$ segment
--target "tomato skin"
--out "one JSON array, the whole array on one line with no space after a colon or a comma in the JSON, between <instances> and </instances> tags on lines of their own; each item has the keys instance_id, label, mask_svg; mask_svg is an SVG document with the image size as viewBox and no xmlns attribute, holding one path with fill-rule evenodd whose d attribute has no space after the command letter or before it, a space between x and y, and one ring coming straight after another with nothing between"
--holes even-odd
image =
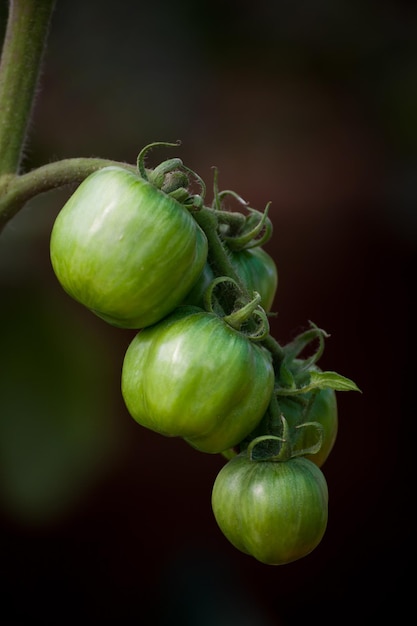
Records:
<instances>
[{"instance_id":1,"label":"tomato skin","mask_svg":"<svg viewBox=\"0 0 417 626\"><path fill-rule=\"evenodd\" d=\"M245 250L233 251L229 251L230 258L235 269L245 284L250 291L257 291L261 297L261 305L266 311L270 311L274 300L278 284L278 271L274 260L262 247L256 247ZM209 264L207 262L199 278L189 294L185 298L184 302L198 306L203 306L203 299L204 293L210 283L214 278L214 274Z\"/></svg>"},{"instance_id":2,"label":"tomato skin","mask_svg":"<svg viewBox=\"0 0 417 626\"><path fill-rule=\"evenodd\" d=\"M226 463L215 478L212 494L212 507L215 518L222 532L235 548L255 558L262 563L273 565L280 565L292 562L309 554L320 542L326 530L328 517L328 489L324 475L316 465L304 457L295 457L285 462L259 461L250 460L246 453L241 453Z\"/></svg>"},{"instance_id":3,"label":"tomato skin","mask_svg":"<svg viewBox=\"0 0 417 626\"><path fill-rule=\"evenodd\" d=\"M117 166L109 166L95 172L83 181L58 214L51 233L50 248L51 263L58 280L69 295L109 323L118 327L139 329L154 323L169 313L180 303L196 281L206 263L208 247L206 236L185 207L134 173Z\"/></svg>"},{"instance_id":4,"label":"tomato skin","mask_svg":"<svg viewBox=\"0 0 417 626\"><path fill-rule=\"evenodd\" d=\"M338 413L336 393L332 388L321 389L314 393L309 410L303 419L303 406L297 399L297 397L279 397L279 406L290 427L293 438L293 448L295 451L308 448L313 445L317 440L318 435L314 428L310 426L296 429L295 427L299 424L306 421L311 421L318 422L323 428L323 438L321 447L317 453L304 455L319 467L323 466L334 446L336 440L338 429ZM312 393L310 392L307 396L311 397Z\"/></svg>"},{"instance_id":5,"label":"tomato skin","mask_svg":"<svg viewBox=\"0 0 417 626\"><path fill-rule=\"evenodd\" d=\"M203 452L216 453L236 444L252 430L261 418L269 402L274 383L274 373L269 352L226 324L220 317L195 307L183 306L158 323L139 332L133 339L126 352L122 369L122 394L129 413L139 424L166 436L180 436L195 448Z\"/></svg>"}]
</instances>

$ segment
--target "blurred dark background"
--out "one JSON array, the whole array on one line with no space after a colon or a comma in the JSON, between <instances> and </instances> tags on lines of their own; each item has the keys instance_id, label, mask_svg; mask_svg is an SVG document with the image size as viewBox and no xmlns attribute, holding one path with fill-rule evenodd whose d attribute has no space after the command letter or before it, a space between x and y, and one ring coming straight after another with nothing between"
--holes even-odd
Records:
<instances>
[{"instance_id":1,"label":"blurred dark background","mask_svg":"<svg viewBox=\"0 0 417 626\"><path fill-rule=\"evenodd\" d=\"M198 453L182 442L142 430L127 414L120 395L120 367L132 332L111 328L65 296L50 268L48 242L53 221L72 189L51 192L33 200L9 224L0 239L0 588L1 623L63 623L81 618L88 622L197 626L297 626L304 623L339 624L376 620L409 605L407 570L415 562L415 390L414 310L416 238L417 40L417 5L402 1L287 0L154 2L57 0L23 168L27 170L59 158L100 156L134 163L139 150L150 141L183 141L177 151L154 151L155 164L167 156L179 156L211 185L214 165L218 167L220 188L233 189L260 210L270 201L274 233L266 247L278 265L279 283L272 334L283 344L313 321L330 333L320 365L354 379L364 393L339 393L339 434L335 448L323 467L330 493L328 532L317 549L302 560L280 567L265 566L231 547L214 522L210 501L212 484L224 461L222 457ZM0 25L4 31L8 2L0 0Z\"/></svg>"}]
</instances>

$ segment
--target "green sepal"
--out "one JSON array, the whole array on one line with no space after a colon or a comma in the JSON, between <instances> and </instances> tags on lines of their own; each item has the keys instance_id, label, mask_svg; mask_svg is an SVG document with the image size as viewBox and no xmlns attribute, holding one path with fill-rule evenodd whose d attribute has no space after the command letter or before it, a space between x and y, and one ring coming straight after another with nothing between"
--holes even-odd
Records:
<instances>
[{"instance_id":1,"label":"green sepal","mask_svg":"<svg viewBox=\"0 0 417 626\"><path fill-rule=\"evenodd\" d=\"M315 390L330 388L336 391L361 391L354 381L335 372L331 371L322 371L310 370L309 374L310 378L309 382L305 386L288 388L286 387L278 387L276 390L276 394L280 396L301 394Z\"/></svg>"},{"instance_id":2,"label":"green sepal","mask_svg":"<svg viewBox=\"0 0 417 626\"><path fill-rule=\"evenodd\" d=\"M292 389L296 388L295 380L293 372L291 371L284 360L281 364L279 371L279 380L281 385L286 388Z\"/></svg>"},{"instance_id":3,"label":"green sepal","mask_svg":"<svg viewBox=\"0 0 417 626\"><path fill-rule=\"evenodd\" d=\"M310 370L310 385L314 389L320 389L331 388L337 391L361 391L354 381L335 372L331 371L321 371Z\"/></svg>"}]
</instances>

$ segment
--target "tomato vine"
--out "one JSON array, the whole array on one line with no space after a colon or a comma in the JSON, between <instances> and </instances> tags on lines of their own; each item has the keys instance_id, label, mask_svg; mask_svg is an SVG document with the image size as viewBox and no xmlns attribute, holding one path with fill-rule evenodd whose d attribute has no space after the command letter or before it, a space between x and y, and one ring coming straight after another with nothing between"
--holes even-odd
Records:
<instances>
[{"instance_id":1,"label":"tomato vine","mask_svg":"<svg viewBox=\"0 0 417 626\"><path fill-rule=\"evenodd\" d=\"M332 371L322 371L318 365L328 333L314 325L283 346L270 333L269 318L273 313L264 305L257 282L261 267L274 262L256 254L273 234L268 204L262 212L250 207L234 190L219 190L217 169L214 174L212 203L206 201L206 183L176 156L150 169L144 164L150 150L159 146L178 147L179 143L156 142L141 149L135 165L101 158L73 158L45 164L29 172L22 171L22 157L55 0L11 0L0 69L0 231L34 196L71 183L79 185L56 218L51 235L51 263L59 281L68 294L111 325L139 330L126 352L122 375L122 393L129 412L139 424L168 436L179 436L201 452L220 453L228 460L212 495L216 518L233 545L266 563L285 563L307 554L321 540L327 520L327 487L320 468L333 447L337 425L336 391L359 390L353 381ZM294 507L304 525L295 534L285 526L285 512L275 510L273 489L283 489L282 507ZM256 489L250 495L229 492L239 484L243 490L256 475L269 497L257 500ZM250 525L259 507L261 516L267 516L262 540ZM241 495L250 502L251 515L232 509L226 499L238 503ZM239 254L256 268L254 281L239 268ZM204 302L193 302L192 288L201 281ZM273 266L268 289L273 300L278 277ZM287 538L288 544L270 539L272 531ZM292 487L301 489L302 501L289 495ZM302 358L303 351L316 343L316 349L310 357ZM245 529L243 538L234 532L238 521ZM227 200L235 200L239 210L232 210L225 205ZM309 522L309 505L314 513L315 525ZM208 285L203 274L209 269Z\"/></svg>"}]
</instances>

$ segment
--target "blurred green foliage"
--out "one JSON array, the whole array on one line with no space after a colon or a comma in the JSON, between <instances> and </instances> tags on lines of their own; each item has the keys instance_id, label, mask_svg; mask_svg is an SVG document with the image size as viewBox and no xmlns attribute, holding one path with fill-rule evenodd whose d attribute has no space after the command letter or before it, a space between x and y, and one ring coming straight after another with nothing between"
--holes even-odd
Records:
<instances>
[{"instance_id":1,"label":"blurred green foliage","mask_svg":"<svg viewBox=\"0 0 417 626\"><path fill-rule=\"evenodd\" d=\"M0 310L0 326L2 330L0 361L0 501L7 512L22 522L38 523L48 521L69 511L94 483L100 470L114 448L114 430L106 385L109 374L109 354L97 335L76 322L61 302L53 302L53 295L30 283L2 289L3 304Z\"/></svg>"}]
</instances>

